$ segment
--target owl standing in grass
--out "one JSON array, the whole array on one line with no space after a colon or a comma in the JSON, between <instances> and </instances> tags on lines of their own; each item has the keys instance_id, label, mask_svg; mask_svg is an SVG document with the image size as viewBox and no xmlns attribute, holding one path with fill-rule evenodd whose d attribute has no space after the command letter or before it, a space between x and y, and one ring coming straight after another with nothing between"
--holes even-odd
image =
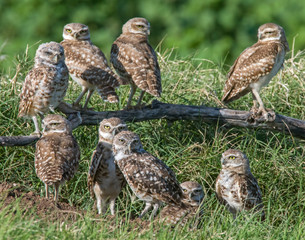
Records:
<instances>
[{"instance_id":1,"label":"owl standing in grass","mask_svg":"<svg viewBox=\"0 0 305 240\"><path fill-rule=\"evenodd\" d=\"M226 206L229 211L233 214L234 220L238 213L245 210L249 211L252 210L261 212L261 219L264 220L265 214L263 209L262 198L262 194L257 181L251 172L250 168L249 161L245 154L238 150L233 149L229 149L222 154L221 162L222 168L217 178L216 183L216 195L220 203Z\"/></svg>"}]
</instances>

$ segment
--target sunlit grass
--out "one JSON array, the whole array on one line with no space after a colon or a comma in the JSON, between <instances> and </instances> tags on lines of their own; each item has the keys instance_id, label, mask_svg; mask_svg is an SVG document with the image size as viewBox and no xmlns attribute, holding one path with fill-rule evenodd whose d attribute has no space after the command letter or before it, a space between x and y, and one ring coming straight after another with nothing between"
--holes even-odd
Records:
<instances>
[{"instance_id":1,"label":"sunlit grass","mask_svg":"<svg viewBox=\"0 0 305 240\"><path fill-rule=\"evenodd\" d=\"M136 215L143 209L143 203L137 199L133 200L129 189L124 190L117 201L117 215L114 221L108 221L102 216L99 221L93 219L95 213L91 210L94 203L87 190L86 178L91 155L97 144L97 126L82 126L72 131L81 147L81 158L79 170L74 178L61 188L61 198L88 211L83 220L72 223L46 222L30 215L23 216L16 203L14 214L11 209L3 209L0 213L0 238L19 239L47 238L54 239L99 239L112 238L133 239L137 238L150 239L277 239L299 239L304 236L305 228L303 221L305 217L305 191L303 186L305 181L304 163L305 155L304 141L283 134L257 130L237 128L228 129L216 124L207 124L201 121L181 121L169 122L165 120L155 120L128 124L130 129L140 135L145 149L166 162L175 172L179 181L194 180L202 184L206 195L204 207L203 223L200 229L190 231L186 228L177 228L172 229L157 225L144 230L138 226L130 227L129 217ZM173 103L222 107L220 101L227 67L223 68L207 60L193 59L181 59L169 60L170 51L158 56L162 73L163 94L160 100L164 102ZM251 168L258 181L263 193L263 200L267 214L265 222L258 222L254 216L249 215L241 216L234 222L231 215L216 201L214 189L215 180L220 170L220 156L227 148L236 148L245 152L250 160ZM305 119L305 87L303 74L305 69L304 52L300 52L287 59L284 70L272 80L268 87L264 88L261 95L266 107L274 109L277 113L301 119ZM34 127L31 121L17 118L20 91L26 74L33 62L25 55L16 57L15 71L1 75L0 88L1 99L0 106L0 135L27 135L34 131ZM0 147L0 181L16 182L28 190L44 196L44 185L35 175L34 162L35 145L23 147ZM118 89L120 104L103 103L97 93L92 96L89 106L99 111L122 109L126 105L129 89L128 85ZM250 94L228 105L231 109L249 110L253 101ZM70 103L77 97L81 90L77 84L71 82L65 100ZM150 102L153 97L146 95L143 101Z\"/></svg>"}]
</instances>

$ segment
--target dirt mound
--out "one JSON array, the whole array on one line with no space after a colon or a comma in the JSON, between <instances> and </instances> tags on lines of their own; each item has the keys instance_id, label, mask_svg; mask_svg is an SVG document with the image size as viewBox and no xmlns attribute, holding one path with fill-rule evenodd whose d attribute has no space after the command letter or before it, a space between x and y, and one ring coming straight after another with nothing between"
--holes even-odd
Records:
<instances>
[{"instance_id":1,"label":"dirt mound","mask_svg":"<svg viewBox=\"0 0 305 240\"><path fill-rule=\"evenodd\" d=\"M82 218L85 212L80 210L73 206L72 206L65 202L60 202L56 203L51 199L47 199L38 195L33 192L26 192L24 188L13 183L4 182L0 184L0 208L1 210L7 207L14 208L14 202L19 201L19 207L22 211L24 215L37 216L42 219L46 219L49 221L53 221L57 220L61 222L69 220L71 221L75 221L80 218Z\"/></svg>"}]
</instances>

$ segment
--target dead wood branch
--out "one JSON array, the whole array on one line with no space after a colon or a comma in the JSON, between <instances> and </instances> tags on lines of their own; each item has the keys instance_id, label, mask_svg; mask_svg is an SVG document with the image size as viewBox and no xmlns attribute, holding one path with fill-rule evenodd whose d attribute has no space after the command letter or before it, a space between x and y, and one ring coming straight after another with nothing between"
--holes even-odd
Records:
<instances>
[{"instance_id":1,"label":"dead wood branch","mask_svg":"<svg viewBox=\"0 0 305 240\"><path fill-rule=\"evenodd\" d=\"M176 104L171 104L159 102L155 100L151 105L139 110L127 110L101 112L89 111L81 111L78 113L66 104L62 104L57 108L67 115L69 120L72 122L73 128L77 128L80 125L96 125L105 118L118 117L127 122L137 122L158 119L166 119L171 121L182 120L199 120L210 123L216 123L230 127L234 127L257 128L272 131L280 132L300 138L305 140L305 121L277 114L274 122L264 122L259 119L254 123L247 122L250 113L246 111L242 111L227 109L202 106L196 106ZM3 137L0 137L0 145L5 146L20 146L29 144L38 139L31 136L23 136Z\"/></svg>"}]
</instances>

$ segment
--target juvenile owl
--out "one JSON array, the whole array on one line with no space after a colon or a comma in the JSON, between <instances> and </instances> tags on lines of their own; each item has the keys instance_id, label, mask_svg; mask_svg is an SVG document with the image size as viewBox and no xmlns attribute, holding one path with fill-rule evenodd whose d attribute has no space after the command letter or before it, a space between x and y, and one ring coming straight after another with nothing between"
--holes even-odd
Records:
<instances>
[{"instance_id":1,"label":"juvenile owl","mask_svg":"<svg viewBox=\"0 0 305 240\"><path fill-rule=\"evenodd\" d=\"M118 133L124 130L128 130L127 125L121 119L117 118L108 118L110 119L105 119L100 123L99 130L99 142L95 151L93 152L89 169L88 178L88 186L91 196L95 195L97 202L97 208L99 214L106 212L106 202L109 201L110 203L110 210L112 215L116 214L115 213L115 201L117 197L120 193L122 188L126 183L123 175L114 162L114 158L112 150L112 144L114 136Z\"/></svg>"},{"instance_id":2,"label":"juvenile owl","mask_svg":"<svg viewBox=\"0 0 305 240\"><path fill-rule=\"evenodd\" d=\"M155 216L159 207L162 202L169 204L183 205L181 201L182 195L182 191L173 171L164 163L160 160L144 150L138 135L129 131L122 131L114 137L113 144L113 150L115 161L123 174L128 184L137 197L141 200L146 202L146 205L139 217L141 218L153 207L151 218Z\"/></svg>"},{"instance_id":3,"label":"juvenile owl","mask_svg":"<svg viewBox=\"0 0 305 240\"><path fill-rule=\"evenodd\" d=\"M126 108L130 109L133 96L135 94L137 87L141 89L141 93L137 103L137 107L141 107L141 102L145 92L147 92L156 97L160 97L162 91L160 70L155 52L148 42L148 36L150 33L150 23L144 18L132 18L123 25L122 33L114 42L111 49L111 62L117 72L124 81L125 84L130 84L131 88Z\"/></svg>"},{"instance_id":4,"label":"juvenile owl","mask_svg":"<svg viewBox=\"0 0 305 240\"><path fill-rule=\"evenodd\" d=\"M42 118L44 114L50 110L53 111L63 99L66 93L68 86L68 70L65 64L64 49L59 43L53 42L45 43L40 45L36 52L34 67L30 70L25 79L20 96L19 112L18 117L32 117L35 127L35 134L40 134L39 125L38 126L37 116L38 114Z\"/></svg>"},{"instance_id":5,"label":"juvenile owl","mask_svg":"<svg viewBox=\"0 0 305 240\"><path fill-rule=\"evenodd\" d=\"M84 107L86 109L92 93L96 90L103 100L112 103L118 102L118 97L114 89L120 85L116 77L116 76L108 65L106 58L102 51L90 41L90 35L88 26L78 23L71 23L64 26L63 35L64 40L61 43L64 48L66 59L66 64L69 70L69 73L72 79L82 87L82 92L73 104L74 106L78 106L83 96L88 92Z\"/></svg>"},{"instance_id":6,"label":"juvenile owl","mask_svg":"<svg viewBox=\"0 0 305 240\"><path fill-rule=\"evenodd\" d=\"M281 26L273 23L267 23L259 27L258 32L258 42L253 45L242 52L230 69L224 89L224 93L222 100L225 104L241 97L250 92L252 92L253 100L253 105L252 112L254 116L262 115L266 121L272 121L276 118L274 112L267 112L261 99L259 94L262 87L266 86L277 73L282 68L286 52L289 51L289 47L284 30ZM257 101L259 104L259 108L257 108Z\"/></svg>"},{"instance_id":7,"label":"juvenile owl","mask_svg":"<svg viewBox=\"0 0 305 240\"><path fill-rule=\"evenodd\" d=\"M221 162L222 168L220 173L217 178L216 183L216 195L220 203L226 206L229 211L233 214L234 220L238 212L245 210L249 210L253 209L256 211L261 211L261 217L263 221L265 214L263 208L261 191L255 178L252 174L250 168L249 161L245 154L238 150L230 149L222 154Z\"/></svg>"},{"instance_id":8,"label":"juvenile owl","mask_svg":"<svg viewBox=\"0 0 305 240\"><path fill-rule=\"evenodd\" d=\"M45 185L46 198L49 198L49 186L53 185L55 190L54 201L58 201L59 191L59 186L73 177L78 168L80 157L80 150L76 140L75 139L72 134L72 127L70 122L60 115L53 114L51 115L47 115L43 120L43 129L42 138L36 143L35 162L35 166L36 174Z\"/></svg>"},{"instance_id":9,"label":"juvenile owl","mask_svg":"<svg viewBox=\"0 0 305 240\"><path fill-rule=\"evenodd\" d=\"M160 221L168 225L175 225L179 223L184 226L186 222L192 219L192 220L196 221L201 217L202 211L200 207L202 202L204 198L204 193L201 185L197 182L187 181L180 184L183 194L181 201L183 202L184 206L179 206L172 204L165 206L160 213Z\"/></svg>"}]
</instances>

